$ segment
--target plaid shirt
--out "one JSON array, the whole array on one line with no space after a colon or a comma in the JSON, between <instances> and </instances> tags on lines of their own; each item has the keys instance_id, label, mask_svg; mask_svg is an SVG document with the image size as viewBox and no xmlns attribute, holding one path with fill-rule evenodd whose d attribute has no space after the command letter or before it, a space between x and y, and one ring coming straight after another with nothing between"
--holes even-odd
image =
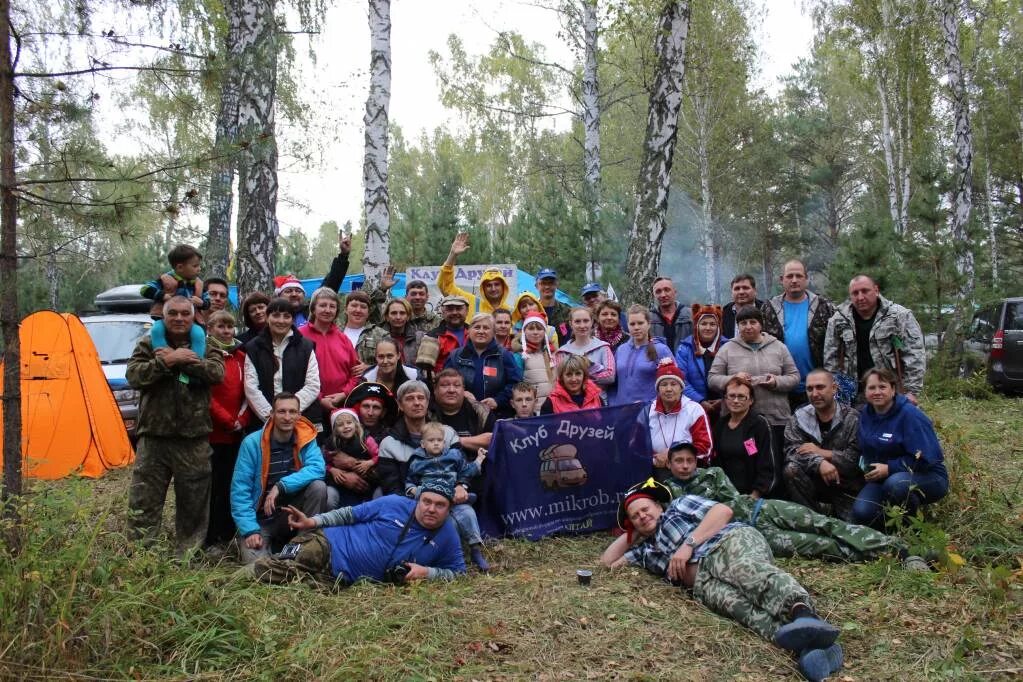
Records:
<instances>
[{"instance_id":1,"label":"plaid shirt","mask_svg":"<svg viewBox=\"0 0 1023 682\"><path fill-rule=\"evenodd\" d=\"M672 555L682 547L686 539L692 534L708 512L717 502L694 495L686 495L677 498L666 508L659 519L654 533L624 554L626 561L644 568L655 575L664 576ZM694 550L690 563L698 562L716 548L728 532L745 524L731 521L720 531L706 540Z\"/></svg>"}]
</instances>

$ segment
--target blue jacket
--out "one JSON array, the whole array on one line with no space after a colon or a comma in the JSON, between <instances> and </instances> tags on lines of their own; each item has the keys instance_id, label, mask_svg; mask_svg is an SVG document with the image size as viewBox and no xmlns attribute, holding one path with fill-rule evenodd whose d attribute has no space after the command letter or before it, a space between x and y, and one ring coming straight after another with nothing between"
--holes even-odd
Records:
<instances>
[{"instance_id":1,"label":"blue jacket","mask_svg":"<svg viewBox=\"0 0 1023 682\"><path fill-rule=\"evenodd\" d=\"M470 479L480 475L480 469L475 461L467 461L461 449L455 446L436 456L428 455L421 447L416 449L409 461L408 471L406 475L405 486L406 493L413 488L417 488L429 481L442 480L453 489L459 483L468 486Z\"/></svg>"},{"instance_id":2,"label":"blue jacket","mask_svg":"<svg viewBox=\"0 0 1023 682\"><path fill-rule=\"evenodd\" d=\"M693 335L689 335L681 342L675 355L676 363L683 373L685 378L684 394L693 401L700 402L706 400L709 390L707 382L707 370L702 359L697 357L695 352L696 346ZM726 337L721 336L718 350L730 340Z\"/></svg>"},{"instance_id":3,"label":"blue jacket","mask_svg":"<svg viewBox=\"0 0 1023 682\"><path fill-rule=\"evenodd\" d=\"M272 431L272 420L268 420L262 430L250 434L242 441L234 470L231 486L231 513L242 538L260 531L257 519L257 508L263 501L270 461L270 435ZM316 430L312 423L302 417L296 425L294 458L296 471L280 479L277 483L285 494L293 494L302 490L312 482L324 478L326 471L325 462L316 441Z\"/></svg>"},{"instance_id":4,"label":"blue jacket","mask_svg":"<svg viewBox=\"0 0 1023 682\"><path fill-rule=\"evenodd\" d=\"M476 353L475 346L470 341L448 357L444 367L456 369L462 375L466 388L480 401L489 398L494 398L500 408L509 404L514 386L522 380L522 371L512 354L498 345L493 339L480 355Z\"/></svg>"},{"instance_id":5,"label":"blue jacket","mask_svg":"<svg viewBox=\"0 0 1023 682\"><path fill-rule=\"evenodd\" d=\"M863 464L868 465L874 463L886 463L889 468L889 475L901 472L926 473L937 473L947 480L948 474L944 463L943 452L930 419L903 395L896 395L894 404L886 414L877 414L872 405L868 405L860 415L859 442Z\"/></svg>"},{"instance_id":6,"label":"blue jacket","mask_svg":"<svg viewBox=\"0 0 1023 682\"><path fill-rule=\"evenodd\" d=\"M617 373L617 388L610 400L610 405L620 405L636 402L650 402L656 397L655 380L658 363L662 358L671 357L671 350L659 338L653 340L657 359L652 361L647 358L645 344L637 348L630 338L615 350L615 362Z\"/></svg>"},{"instance_id":7,"label":"blue jacket","mask_svg":"<svg viewBox=\"0 0 1023 682\"><path fill-rule=\"evenodd\" d=\"M344 508L315 517L322 522L334 519L342 521L342 525L323 525L322 530L330 546L332 574L336 577L343 575L346 582L351 583L363 579L382 581L386 570L404 561L410 561L429 568L432 577L444 578L466 573L458 530L450 515L439 529L431 532L413 521L401 542L397 544L402 529L414 511L417 502L398 495L386 495L350 508Z\"/></svg>"}]
</instances>

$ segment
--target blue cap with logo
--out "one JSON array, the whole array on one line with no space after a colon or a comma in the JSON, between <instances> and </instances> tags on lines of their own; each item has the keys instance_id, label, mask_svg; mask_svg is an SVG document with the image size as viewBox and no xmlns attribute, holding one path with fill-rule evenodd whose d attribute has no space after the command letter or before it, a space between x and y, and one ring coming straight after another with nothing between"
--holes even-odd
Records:
<instances>
[{"instance_id":1,"label":"blue cap with logo","mask_svg":"<svg viewBox=\"0 0 1023 682\"><path fill-rule=\"evenodd\" d=\"M597 294L602 291L602 287L599 282L587 282L582 288L581 295L584 296L591 294Z\"/></svg>"},{"instance_id":2,"label":"blue cap with logo","mask_svg":"<svg viewBox=\"0 0 1023 682\"><path fill-rule=\"evenodd\" d=\"M557 274L555 270L550 268L543 268L537 273L536 280L551 279L556 279L558 278Z\"/></svg>"}]
</instances>

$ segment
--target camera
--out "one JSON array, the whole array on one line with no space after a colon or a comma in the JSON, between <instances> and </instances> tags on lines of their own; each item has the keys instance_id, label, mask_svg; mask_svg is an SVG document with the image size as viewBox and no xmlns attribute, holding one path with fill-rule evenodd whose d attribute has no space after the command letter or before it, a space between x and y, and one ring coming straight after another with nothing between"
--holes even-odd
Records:
<instances>
[{"instance_id":1,"label":"camera","mask_svg":"<svg viewBox=\"0 0 1023 682\"><path fill-rule=\"evenodd\" d=\"M407 576L411 569L409 562L403 561L387 569L384 573L384 582L399 585L404 584Z\"/></svg>"}]
</instances>

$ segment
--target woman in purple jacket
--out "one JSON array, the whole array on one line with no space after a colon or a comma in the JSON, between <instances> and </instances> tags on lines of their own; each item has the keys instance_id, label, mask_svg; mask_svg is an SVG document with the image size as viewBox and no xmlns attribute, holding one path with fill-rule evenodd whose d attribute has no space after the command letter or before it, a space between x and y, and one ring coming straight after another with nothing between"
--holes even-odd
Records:
<instances>
[{"instance_id":1,"label":"woman in purple jacket","mask_svg":"<svg viewBox=\"0 0 1023 682\"><path fill-rule=\"evenodd\" d=\"M650 313L644 306L632 305L628 310L628 325L630 337L615 351L615 362L617 370L617 390L611 398L610 403L615 406L635 402L651 402L656 396L655 378L660 359L671 356L671 350L660 340L650 338Z\"/></svg>"}]
</instances>

